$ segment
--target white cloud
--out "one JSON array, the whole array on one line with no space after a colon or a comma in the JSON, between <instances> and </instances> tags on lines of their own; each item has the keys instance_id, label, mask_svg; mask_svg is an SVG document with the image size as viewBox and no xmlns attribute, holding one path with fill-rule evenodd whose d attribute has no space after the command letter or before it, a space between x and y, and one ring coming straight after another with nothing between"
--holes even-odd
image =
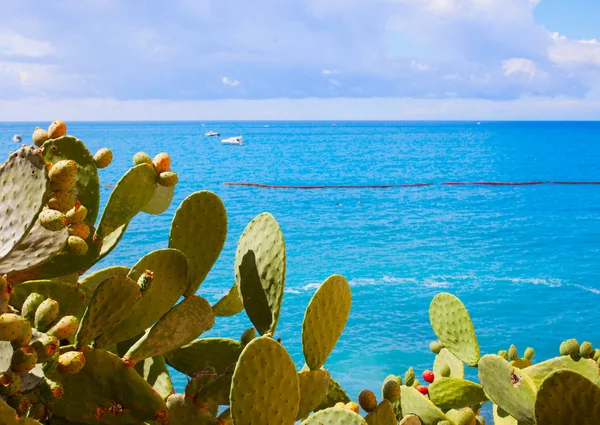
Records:
<instances>
[{"instance_id":1,"label":"white cloud","mask_svg":"<svg viewBox=\"0 0 600 425\"><path fill-rule=\"evenodd\" d=\"M587 40L571 40L555 32L551 36L553 42L548 49L548 56L551 61L562 66L582 66L591 65L600 67L600 42L595 39Z\"/></svg>"},{"instance_id":2,"label":"white cloud","mask_svg":"<svg viewBox=\"0 0 600 425\"><path fill-rule=\"evenodd\" d=\"M334 75L340 73L337 70L333 69L323 69L322 72L322 74L327 75Z\"/></svg>"},{"instance_id":3,"label":"white cloud","mask_svg":"<svg viewBox=\"0 0 600 425\"><path fill-rule=\"evenodd\" d=\"M410 64L410 68L419 71L428 71L431 69L429 65L412 60Z\"/></svg>"},{"instance_id":4,"label":"white cloud","mask_svg":"<svg viewBox=\"0 0 600 425\"><path fill-rule=\"evenodd\" d=\"M516 75L520 75L525 74L531 79L535 77L538 71L536 64L532 60L521 58L514 58L503 61L502 66L504 71L504 75L508 77Z\"/></svg>"},{"instance_id":5,"label":"white cloud","mask_svg":"<svg viewBox=\"0 0 600 425\"><path fill-rule=\"evenodd\" d=\"M233 80L226 76L223 76L221 79L222 84L232 87L235 87L240 85L241 84L240 81L236 80Z\"/></svg>"},{"instance_id":6,"label":"white cloud","mask_svg":"<svg viewBox=\"0 0 600 425\"><path fill-rule=\"evenodd\" d=\"M335 79L332 78L328 80L331 85L334 86L338 87L342 85L342 83Z\"/></svg>"},{"instance_id":7,"label":"white cloud","mask_svg":"<svg viewBox=\"0 0 600 425\"><path fill-rule=\"evenodd\" d=\"M4 54L8 56L22 56L36 58L47 56L54 53L54 48L50 42L37 40L32 38L29 38L15 32L7 31L0 31L0 54Z\"/></svg>"}]
</instances>

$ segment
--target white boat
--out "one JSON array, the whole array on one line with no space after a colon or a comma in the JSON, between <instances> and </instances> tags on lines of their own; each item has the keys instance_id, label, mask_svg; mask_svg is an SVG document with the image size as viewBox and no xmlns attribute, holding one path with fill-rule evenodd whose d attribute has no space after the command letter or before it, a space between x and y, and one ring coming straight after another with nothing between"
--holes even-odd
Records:
<instances>
[{"instance_id":1,"label":"white boat","mask_svg":"<svg viewBox=\"0 0 600 425\"><path fill-rule=\"evenodd\" d=\"M221 143L225 144L234 145L242 145L244 144L242 138L242 136L234 136L236 137L232 137L225 139L221 140Z\"/></svg>"},{"instance_id":2,"label":"white boat","mask_svg":"<svg viewBox=\"0 0 600 425\"><path fill-rule=\"evenodd\" d=\"M15 134L12 139L14 143L20 143L22 140L22 138L20 134Z\"/></svg>"},{"instance_id":3,"label":"white boat","mask_svg":"<svg viewBox=\"0 0 600 425\"><path fill-rule=\"evenodd\" d=\"M219 136L220 134L220 133L212 131L209 131L205 133L205 136L208 137Z\"/></svg>"}]
</instances>

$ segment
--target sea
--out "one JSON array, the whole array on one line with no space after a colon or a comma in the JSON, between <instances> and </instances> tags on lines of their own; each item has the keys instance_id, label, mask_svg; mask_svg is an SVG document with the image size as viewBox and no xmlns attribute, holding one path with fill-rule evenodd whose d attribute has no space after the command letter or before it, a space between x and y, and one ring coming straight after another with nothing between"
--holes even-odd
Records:
<instances>
[{"instance_id":1,"label":"sea","mask_svg":"<svg viewBox=\"0 0 600 425\"><path fill-rule=\"evenodd\" d=\"M598 311L600 303L600 185L567 185L545 184L520 186L442 185L446 182L600 182L600 122L68 122L69 133L83 140L91 151L108 146L116 156L111 166L100 171L101 184L113 186L132 164L132 156L140 150L152 155L167 151L179 176L174 202L165 214L158 216L142 214L135 218L117 249L93 270L113 265L131 266L149 251L167 247L170 223L178 204L193 191L211 190L221 197L227 209L229 225L226 247L197 294L215 303L232 285L235 248L244 227L257 215L268 210L278 221L285 237L287 256L285 295L276 337L280 337L299 369L304 365L300 333L305 309L318 285L333 273L345 276L353 290L352 310L344 332L325 366L354 400L364 387L379 393L382 380L389 374L402 375L412 365L418 375L431 368L434 357L427 346L435 339L428 318L429 303L438 292L449 292L460 297L470 312L483 353L495 353L515 344L520 353L533 346L536 362L559 354L559 342L571 337L600 346ZM19 146L10 139L19 132L27 143L35 126L47 127L48 122L31 123L0 123L0 146L5 154ZM252 324L243 313L230 318L217 318L214 328L203 336L237 338ZM420 187L295 189L228 186L227 181L281 186L362 186L428 184ZM244 146L221 145L221 138L242 135ZM187 378L174 373L175 386L182 392ZM112 191L103 185L101 192L103 205ZM206 131L220 132L220 137L204 137ZM468 376L476 378L476 370L468 368Z\"/></svg>"}]
</instances>

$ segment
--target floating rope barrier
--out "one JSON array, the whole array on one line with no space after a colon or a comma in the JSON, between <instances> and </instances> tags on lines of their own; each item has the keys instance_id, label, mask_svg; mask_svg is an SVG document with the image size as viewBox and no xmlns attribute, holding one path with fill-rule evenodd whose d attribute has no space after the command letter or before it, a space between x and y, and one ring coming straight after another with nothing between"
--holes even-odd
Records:
<instances>
[{"instance_id":1,"label":"floating rope barrier","mask_svg":"<svg viewBox=\"0 0 600 425\"><path fill-rule=\"evenodd\" d=\"M257 183L237 182L224 182L223 185L232 186L254 187L266 189L295 189L304 190L327 189L383 189L400 188L423 187L433 186L437 183L390 184L386 185L329 185L307 186L283 185L270 185ZM466 186L470 185L485 186L528 186L548 184L549 185L600 185L600 181L592 181L588 182L580 181L549 181L543 182L539 181L519 182L499 182L478 181L474 182L441 182L436 184L443 186Z\"/></svg>"}]
</instances>

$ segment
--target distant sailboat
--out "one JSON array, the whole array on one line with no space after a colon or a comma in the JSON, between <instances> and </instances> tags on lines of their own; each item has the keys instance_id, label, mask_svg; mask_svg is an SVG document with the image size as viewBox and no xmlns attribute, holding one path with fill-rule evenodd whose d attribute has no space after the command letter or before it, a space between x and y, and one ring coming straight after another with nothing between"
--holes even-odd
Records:
<instances>
[{"instance_id":1,"label":"distant sailboat","mask_svg":"<svg viewBox=\"0 0 600 425\"><path fill-rule=\"evenodd\" d=\"M212 131L209 131L205 133L205 136L208 137L219 136L220 134L220 133Z\"/></svg>"}]
</instances>

